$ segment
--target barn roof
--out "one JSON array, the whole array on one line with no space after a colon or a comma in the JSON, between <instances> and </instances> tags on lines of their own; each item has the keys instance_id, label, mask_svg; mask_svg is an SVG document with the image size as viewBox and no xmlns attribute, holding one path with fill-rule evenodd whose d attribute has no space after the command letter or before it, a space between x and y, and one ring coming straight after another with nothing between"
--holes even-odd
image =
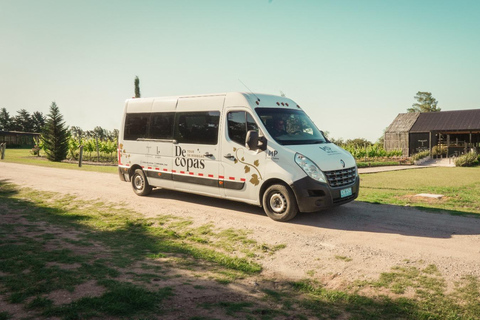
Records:
<instances>
[{"instance_id":1,"label":"barn roof","mask_svg":"<svg viewBox=\"0 0 480 320\"><path fill-rule=\"evenodd\" d=\"M480 130L480 109L473 109L469 110L445 111L440 112L420 113L417 120L411 128L409 132L424 132L437 131L476 130Z\"/></svg>"},{"instance_id":2,"label":"barn roof","mask_svg":"<svg viewBox=\"0 0 480 320\"><path fill-rule=\"evenodd\" d=\"M386 133L401 132L406 132L410 131L410 130L415 123L420 114L421 113L402 113L397 115L397 116L392 123L386 130Z\"/></svg>"}]
</instances>

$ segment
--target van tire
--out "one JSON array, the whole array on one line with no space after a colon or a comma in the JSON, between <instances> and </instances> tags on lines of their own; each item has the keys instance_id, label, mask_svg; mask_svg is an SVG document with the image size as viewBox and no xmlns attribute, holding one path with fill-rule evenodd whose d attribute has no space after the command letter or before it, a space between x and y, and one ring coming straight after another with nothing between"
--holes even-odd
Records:
<instances>
[{"instance_id":1,"label":"van tire","mask_svg":"<svg viewBox=\"0 0 480 320\"><path fill-rule=\"evenodd\" d=\"M296 202L295 196L290 188L282 184L276 184L269 187L265 192L263 196L262 202L263 208L266 214L272 219L276 221L284 222L290 220L294 218L298 212L298 206Z\"/></svg>"},{"instance_id":2,"label":"van tire","mask_svg":"<svg viewBox=\"0 0 480 320\"><path fill-rule=\"evenodd\" d=\"M144 196L148 195L152 191L152 187L149 184L145 176L144 172L140 169L136 169L131 179L133 190L136 194L140 196Z\"/></svg>"}]
</instances>

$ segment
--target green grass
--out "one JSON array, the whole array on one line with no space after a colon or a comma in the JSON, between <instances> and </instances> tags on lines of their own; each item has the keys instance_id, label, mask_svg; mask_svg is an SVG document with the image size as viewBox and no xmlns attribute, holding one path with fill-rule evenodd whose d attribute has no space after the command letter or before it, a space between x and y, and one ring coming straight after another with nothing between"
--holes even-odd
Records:
<instances>
[{"instance_id":1,"label":"green grass","mask_svg":"<svg viewBox=\"0 0 480 320\"><path fill-rule=\"evenodd\" d=\"M455 214L480 214L480 168L453 168L438 167L431 168L385 172L361 175L361 185L360 194L358 200L372 203L419 207L432 209L445 210ZM422 193L443 194L444 198L440 200L428 200L412 196Z\"/></svg>"},{"instance_id":2,"label":"green grass","mask_svg":"<svg viewBox=\"0 0 480 320\"><path fill-rule=\"evenodd\" d=\"M387 161L381 162L383 161L377 161L367 162L357 161L357 163L356 163L358 168L374 167L385 166L396 166L404 164L399 161Z\"/></svg>"},{"instance_id":3,"label":"green grass","mask_svg":"<svg viewBox=\"0 0 480 320\"><path fill-rule=\"evenodd\" d=\"M0 161L7 162L40 166L47 167L67 169L86 171L91 171L109 173L118 173L117 166L105 165L92 165L82 164L82 167L78 167L78 163L56 162L52 162L43 157L39 157L33 156L30 152L31 149L6 149L5 154L5 158Z\"/></svg>"},{"instance_id":4,"label":"green grass","mask_svg":"<svg viewBox=\"0 0 480 320\"><path fill-rule=\"evenodd\" d=\"M206 267L217 279L226 279L230 282L261 271L261 265L246 258L227 253L220 247L215 247L215 242L223 239L222 232L216 231L210 226L192 227L189 221L172 217L160 217L156 219L145 219L136 213L122 208L121 204L112 205L99 202L85 203L69 196L20 188L0 181L0 263L0 293L9 303L23 304L25 309L33 310L46 317L58 317L67 319L157 313L162 309L162 301L174 293L174 289L167 287L154 289L143 286L170 278L166 273L173 267L202 271ZM57 290L72 292L80 285L92 280L105 289L105 293L97 297L86 297L66 305L54 306L48 295ZM141 272L131 272L130 268L138 262L149 261L158 258L165 260L163 264L147 267ZM211 238L212 246L205 246L192 239L198 234L203 234ZM237 247L249 242L242 238L229 240ZM8 313L2 313L3 318L9 317Z\"/></svg>"}]
</instances>

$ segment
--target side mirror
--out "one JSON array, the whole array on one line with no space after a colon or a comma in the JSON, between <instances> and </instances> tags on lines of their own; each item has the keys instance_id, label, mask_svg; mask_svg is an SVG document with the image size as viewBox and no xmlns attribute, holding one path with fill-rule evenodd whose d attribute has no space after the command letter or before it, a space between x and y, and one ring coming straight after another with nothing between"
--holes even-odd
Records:
<instances>
[{"instance_id":1,"label":"side mirror","mask_svg":"<svg viewBox=\"0 0 480 320\"><path fill-rule=\"evenodd\" d=\"M245 146L250 150L255 150L259 149L265 151L267 145L267 141L264 136L260 137L259 136L259 131L255 130L250 130L249 132L248 130L246 137Z\"/></svg>"}]
</instances>

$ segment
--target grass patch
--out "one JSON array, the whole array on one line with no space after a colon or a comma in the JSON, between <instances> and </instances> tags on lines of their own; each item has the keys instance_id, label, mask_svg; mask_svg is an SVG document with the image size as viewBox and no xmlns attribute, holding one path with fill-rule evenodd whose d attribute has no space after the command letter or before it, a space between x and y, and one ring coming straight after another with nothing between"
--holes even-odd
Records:
<instances>
[{"instance_id":1,"label":"grass patch","mask_svg":"<svg viewBox=\"0 0 480 320\"><path fill-rule=\"evenodd\" d=\"M63 305L59 307L48 307L41 315L48 317L57 316L69 318L86 318L103 315L116 316L121 316L121 317L146 314L156 312L160 312L159 303L166 299L172 295L172 288L165 287L155 292L150 291L130 283L120 282L109 280L105 280L100 283L109 290L99 297L85 297L69 304Z\"/></svg>"},{"instance_id":2,"label":"grass patch","mask_svg":"<svg viewBox=\"0 0 480 320\"><path fill-rule=\"evenodd\" d=\"M398 205L449 211L454 214L480 214L480 168L447 168L437 167L431 168L374 173L374 174L361 174L361 188L358 200L372 203ZM421 193L443 194L444 198L440 200L427 200L412 196Z\"/></svg>"},{"instance_id":3,"label":"grass patch","mask_svg":"<svg viewBox=\"0 0 480 320\"><path fill-rule=\"evenodd\" d=\"M52 162L43 157L33 156L30 152L31 149L6 149L5 154L5 158L0 161L15 163L47 167L67 169L86 171L102 172L107 173L118 173L117 166L107 165L94 165L82 164L82 167L78 167L78 163L62 162Z\"/></svg>"},{"instance_id":4,"label":"grass patch","mask_svg":"<svg viewBox=\"0 0 480 320\"><path fill-rule=\"evenodd\" d=\"M12 318L12 316L7 312L0 312L0 320L7 320Z\"/></svg>"},{"instance_id":5,"label":"grass patch","mask_svg":"<svg viewBox=\"0 0 480 320\"><path fill-rule=\"evenodd\" d=\"M340 256L336 255L335 258L335 259L347 262L351 262L352 260L352 259L345 256Z\"/></svg>"}]
</instances>

